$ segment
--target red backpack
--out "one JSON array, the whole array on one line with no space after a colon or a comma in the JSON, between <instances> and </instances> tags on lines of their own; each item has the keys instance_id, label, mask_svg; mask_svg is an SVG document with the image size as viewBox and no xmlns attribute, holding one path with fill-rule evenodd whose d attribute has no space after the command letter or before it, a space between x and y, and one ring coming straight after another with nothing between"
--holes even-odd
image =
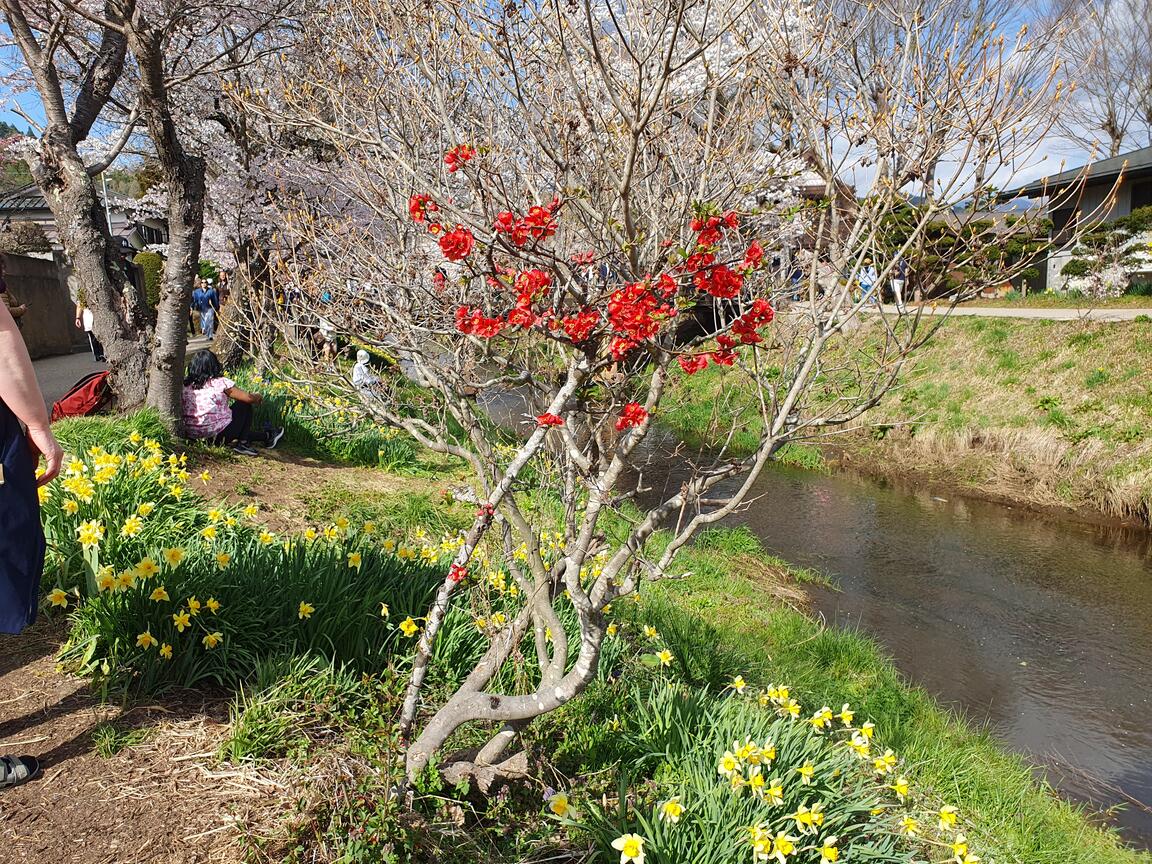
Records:
<instances>
[{"instance_id":1,"label":"red backpack","mask_svg":"<svg viewBox=\"0 0 1152 864\"><path fill-rule=\"evenodd\" d=\"M65 418L87 416L97 413L109 400L111 396L107 381L110 372L102 371L88 374L78 382L59 400L53 404L51 415L52 422Z\"/></svg>"}]
</instances>

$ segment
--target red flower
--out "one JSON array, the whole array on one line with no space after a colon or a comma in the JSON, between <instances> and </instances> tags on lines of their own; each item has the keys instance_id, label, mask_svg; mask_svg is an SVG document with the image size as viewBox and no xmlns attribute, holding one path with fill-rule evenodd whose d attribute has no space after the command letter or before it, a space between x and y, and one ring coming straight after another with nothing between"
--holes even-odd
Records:
<instances>
[{"instance_id":1,"label":"red flower","mask_svg":"<svg viewBox=\"0 0 1152 864\"><path fill-rule=\"evenodd\" d=\"M629 402L625 406L621 415L618 419L615 425L618 431L622 431L642 425L648 417L648 413L644 407L636 402Z\"/></svg>"},{"instance_id":2,"label":"red flower","mask_svg":"<svg viewBox=\"0 0 1152 864\"><path fill-rule=\"evenodd\" d=\"M485 317L480 310L471 310L466 306L460 306L456 313L456 327L459 332L466 335L474 335L480 338L487 339L494 338L503 329L504 323L500 318L493 318Z\"/></svg>"},{"instance_id":3,"label":"red flower","mask_svg":"<svg viewBox=\"0 0 1152 864\"><path fill-rule=\"evenodd\" d=\"M677 358L679 364L686 374L691 375L703 370L708 366L708 353L697 355L682 355Z\"/></svg>"},{"instance_id":4,"label":"red flower","mask_svg":"<svg viewBox=\"0 0 1152 864\"><path fill-rule=\"evenodd\" d=\"M464 565L453 563L450 568L448 575L449 579L454 583L459 583L468 577L468 568Z\"/></svg>"},{"instance_id":5,"label":"red flower","mask_svg":"<svg viewBox=\"0 0 1152 864\"><path fill-rule=\"evenodd\" d=\"M735 352L729 349L712 352L710 356L713 363L725 366L733 366L736 358Z\"/></svg>"},{"instance_id":6,"label":"red flower","mask_svg":"<svg viewBox=\"0 0 1152 864\"><path fill-rule=\"evenodd\" d=\"M733 211L728 211L723 216L723 221L726 227L730 229L735 229L739 227L739 216Z\"/></svg>"},{"instance_id":7,"label":"red flower","mask_svg":"<svg viewBox=\"0 0 1152 864\"><path fill-rule=\"evenodd\" d=\"M458 145L445 154L444 161L450 174L454 173L462 167L464 163L470 160L475 154L475 150L467 145Z\"/></svg>"},{"instance_id":8,"label":"red flower","mask_svg":"<svg viewBox=\"0 0 1152 864\"><path fill-rule=\"evenodd\" d=\"M529 303L519 303L508 313L507 320L509 326L519 326L525 329L532 327L538 319L531 309Z\"/></svg>"},{"instance_id":9,"label":"red flower","mask_svg":"<svg viewBox=\"0 0 1152 864\"><path fill-rule=\"evenodd\" d=\"M753 241L749 246L745 254L744 265L746 269L755 269L763 265L764 251L761 245L758 241Z\"/></svg>"},{"instance_id":10,"label":"red flower","mask_svg":"<svg viewBox=\"0 0 1152 864\"><path fill-rule=\"evenodd\" d=\"M446 259L450 261L458 261L463 259L471 253L474 245L474 238L471 230L458 224L455 229L443 235L439 240L439 245Z\"/></svg>"},{"instance_id":11,"label":"red flower","mask_svg":"<svg viewBox=\"0 0 1152 864\"><path fill-rule=\"evenodd\" d=\"M657 281L657 289L662 296L666 299L675 294L678 288L678 284L672 277L667 274L661 274Z\"/></svg>"},{"instance_id":12,"label":"red flower","mask_svg":"<svg viewBox=\"0 0 1152 864\"><path fill-rule=\"evenodd\" d=\"M434 288L438 291L443 291L445 287L446 278L443 272L437 271L433 277L433 282Z\"/></svg>"},{"instance_id":13,"label":"red flower","mask_svg":"<svg viewBox=\"0 0 1152 864\"><path fill-rule=\"evenodd\" d=\"M573 254L570 259L572 263L579 265L590 265L594 263L597 254L592 250Z\"/></svg>"},{"instance_id":14,"label":"red flower","mask_svg":"<svg viewBox=\"0 0 1152 864\"><path fill-rule=\"evenodd\" d=\"M515 289L520 295L529 297L531 299L537 299L552 283L552 276L547 272L540 269L531 269L521 273L515 280Z\"/></svg>"},{"instance_id":15,"label":"red flower","mask_svg":"<svg viewBox=\"0 0 1152 864\"><path fill-rule=\"evenodd\" d=\"M438 211L438 205L432 200L430 195L424 194L414 194L410 197L408 206L410 217L417 222L423 222L427 217L427 213Z\"/></svg>"},{"instance_id":16,"label":"red flower","mask_svg":"<svg viewBox=\"0 0 1152 864\"><path fill-rule=\"evenodd\" d=\"M743 285L743 276L724 265L718 265L706 270L700 270L695 274L694 279L697 288L721 299L731 299L737 297Z\"/></svg>"},{"instance_id":17,"label":"red flower","mask_svg":"<svg viewBox=\"0 0 1152 864\"><path fill-rule=\"evenodd\" d=\"M610 295L608 305L608 318L614 332L633 344L621 349L625 352L640 342L656 335L663 321L675 315L675 309L667 303L663 303L645 282L629 284L615 291Z\"/></svg>"},{"instance_id":18,"label":"red flower","mask_svg":"<svg viewBox=\"0 0 1152 864\"><path fill-rule=\"evenodd\" d=\"M564 425L564 421L562 417L551 413L544 413L536 418L539 427L561 426Z\"/></svg>"},{"instance_id":19,"label":"red flower","mask_svg":"<svg viewBox=\"0 0 1152 864\"><path fill-rule=\"evenodd\" d=\"M600 313L594 309L586 309L574 316L565 317L562 321L563 329L573 343L578 344L587 340L600 320Z\"/></svg>"},{"instance_id":20,"label":"red flower","mask_svg":"<svg viewBox=\"0 0 1152 864\"><path fill-rule=\"evenodd\" d=\"M774 317L774 311L769 302L763 298L757 298L752 304L750 308L732 324L731 331L745 344L755 344L761 342L762 338L757 331L771 322ZM730 344L722 347L732 347Z\"/></svg>"},{"instance_id":21,"label":"red flower","mask_svg":"<svg viewBox=\"0 0 1152 864\"><path fill-rule=\"evenodd\" d=\"M497 233L508 233L512 231L518 220L514 213L507 211L502 211L498 213L493 226L493 230Z\"/></svg>"}]
</instances>

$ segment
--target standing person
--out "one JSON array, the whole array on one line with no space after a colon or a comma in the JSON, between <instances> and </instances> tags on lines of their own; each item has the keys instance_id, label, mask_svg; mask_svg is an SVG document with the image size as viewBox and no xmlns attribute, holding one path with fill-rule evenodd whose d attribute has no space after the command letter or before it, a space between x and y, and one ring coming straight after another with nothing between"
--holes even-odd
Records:
<instances>
[{"instance_id":1,"label":"standing person","mask_svg":"<svg viewBox=\"0 0 1152 864\"><path fill-rule=\"evenodd\" d=\"M220 361L212 351L205 349L192 354L182 394L182 410L185 427L189 437L215 444L232 444L236 452L245 455L257 455L251 444L273 449L283 437L284 428L270 429L257 433L252 432L254 407L263 401L261 394L247 392L236 386L234 381L225 377Z\"/></svg>"},{"instance_id":2,"label":"standing person","mask_svg":"<svg viewBox=\"0 0 1152 864\"><path fill-rule=\"evenodd\" d=\"M216 321L220 306L219 294L210 280L202 290L200 313L201 329L202 334L210 340L214 339L216 325Z\"/></svg>"},{"instance_id":3,"label":"standing person","mask_svg":"<svg viewBox=\"0 0 1152 864\"><path fill-rule=\"evenodd\" d=\"M891 281L891 285L895 303L897 307L898 311L903 311L904 299L904 294L907 277L907 266L905 261L901 258L896 263Z\"/></svg>"},{"instance_id":4,"label":"standing person","mask_svg":"<svg viewBox=\"0 0 1152 864\"><path fill-rule=\"evenodd\" d=\"M191 331L194 336L198 322L201 329L202 327L204 302L205 298L205 292L203 280L199 277L195 277L194 288L190 302L190 321Z\"/></svg>"},{"instance_id":5,"label":"standing person","mask_svg":"<svg viewBox=\"0 0 1152 864\"><path fill-rule=\"evenodd\" d=\"M870 258L866 258L863 263L864 265L861 270L858 277L860 288L861 299L866 303L870 298L875 288L875 284L877 279L877 272Z\"/></svg>"},{"instance_id":6,"label":"standing person","mask_svg":"<svg viewBox=\"0 0 1152 864\"><path fill-rule=\"evenodd\" d=\"M106 362L104 350L93 330L93 312L85 306L81 299L77 299L74 325L79 329L86 331L94 362Z\"/></svg>"},{"instance_id":7,"label":"standing person","mask_svg":"<svg viewBox=\"0 0 1152 864\"><path fill-rule=\"evenodd\" d=\"M50 482L59 472L63 458L63 451L51 432L44 399L38 386L28 352L13 318L4 304L0 304L0 633L17 634L35 621L45 550L45 540L40 520L37 486ZM37 758L28 755L16 756L0 754L0 790L16 786L35 778L40 769ZM36 467L41 455L45 458L45 473L37 480Z\"/></svg>"}]
</instances>

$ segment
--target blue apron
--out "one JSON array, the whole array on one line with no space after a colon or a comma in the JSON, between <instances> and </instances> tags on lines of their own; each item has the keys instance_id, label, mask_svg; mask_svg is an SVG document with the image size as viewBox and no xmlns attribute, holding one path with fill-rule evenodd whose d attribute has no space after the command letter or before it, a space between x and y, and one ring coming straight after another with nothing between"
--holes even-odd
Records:
<instances>
[{"instance_id":1,"label":"blue apron","mask_svg":"<svg viewBox=\"0 0 1152 864\"><path fill-rule=\"evenodd\" d=\"M34 622L37 614L37 602L44 560L45 544L40 518L34 465L24 432L12 411L0 400L0 462L3 466L3 481L0 485L0 633L16 634Z\"/></svg>"}]
</instances>

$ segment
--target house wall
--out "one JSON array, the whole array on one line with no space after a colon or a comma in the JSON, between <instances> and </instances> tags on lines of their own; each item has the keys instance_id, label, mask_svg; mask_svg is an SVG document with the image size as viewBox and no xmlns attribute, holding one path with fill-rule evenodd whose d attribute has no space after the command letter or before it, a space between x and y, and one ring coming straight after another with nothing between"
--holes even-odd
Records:
<instances>
[{"instance_id":1,"label":"house wall","mask_svg":"<svg viewBox=\"0 0 1152 864\"><path fill-rule=\"evenodd\" d=\"M1089 182L1079 202L1077 209L1080 215L1081 225L1084 220L1101 221L1112 221L1131 214L1131 183L1124 182L1116 192L1115 199L1109 207L1104 206L1113 190L1113 184L1109 182L1094 183ZM1056 249L1048 256L1046 273L1048 290L1065 291L1068 278L1060 274L1063 266L1074 257L1068 250Z\"/></svg>"},{"instance_id":2,"label":"house wall","mask_svg":"<svg viewBox=\"0 0 1152 864\"><path fill-rule=\"evenodd\" d=\"M17 303L27 303L28 310L21 320L21 332L32 358L72 353L76 329L74 325L75 309L59 267L54 260L8 254L6 272L7 289Z\"/></svg>"}]
</instances>

